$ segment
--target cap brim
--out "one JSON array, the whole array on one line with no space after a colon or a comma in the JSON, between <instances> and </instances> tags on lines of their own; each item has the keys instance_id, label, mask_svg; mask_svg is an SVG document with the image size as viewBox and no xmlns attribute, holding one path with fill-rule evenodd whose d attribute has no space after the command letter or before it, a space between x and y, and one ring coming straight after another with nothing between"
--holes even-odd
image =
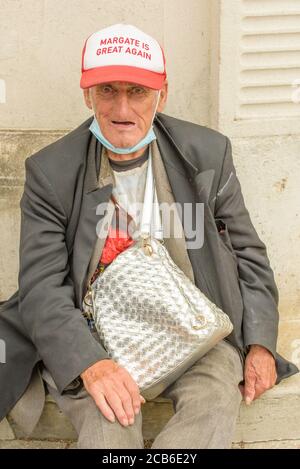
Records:
<instances>
[{"instance_id":1,"label":"cap brim","mask_svg":"<svg viewBox=\"0 0 300 469\"><path fill-rule=\"evenodd\" d=\"M116 81L122 81L139 84L153 89L160 90L163 86L166 76L165 72L162 74L140 68L129 66L109 66L105 67L99 67L87 70L83 70L80 83L80 87L84 89L94 86L98 84Z\"/></svg>"}]
</instances>

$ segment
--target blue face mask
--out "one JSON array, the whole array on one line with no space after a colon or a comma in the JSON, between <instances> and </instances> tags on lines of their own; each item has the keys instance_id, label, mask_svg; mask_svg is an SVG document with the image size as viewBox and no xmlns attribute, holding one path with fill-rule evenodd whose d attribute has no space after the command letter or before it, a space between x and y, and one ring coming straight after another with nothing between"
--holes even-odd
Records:
<instances>
[{"instance_id":1,"label":"blue face mask","mask_svg":"<svg viewBox=\"0 0 300 469\"><path fill-rule=\"evenodd\" d=\"M156 137L152 126L159 100L160 92L159 92L155 111L153 117L150 129L149 130L145 137L134 146L133 147L123 148L116 147L107 140L104 136L98 124L96 117L95 116L92 123L89 128L90 130L103 146L115 153L120 154L128 154L136 152L156 139Z\"/></svg>"},{"instance_id":2,"label":"blue face mask","mask_svg":"<svg viewBox=\"0 0 300 469\"><path fill-rule=\"evenodd\" d=\"M95 117L89 129L100 142L104 146L109 150L115 153L120 154L128 154L136 152L156 139L152 125L145 137L133 147L123 148L116 147L107 140L102 133L97 121Z\"/></svg>"}]
</instances>

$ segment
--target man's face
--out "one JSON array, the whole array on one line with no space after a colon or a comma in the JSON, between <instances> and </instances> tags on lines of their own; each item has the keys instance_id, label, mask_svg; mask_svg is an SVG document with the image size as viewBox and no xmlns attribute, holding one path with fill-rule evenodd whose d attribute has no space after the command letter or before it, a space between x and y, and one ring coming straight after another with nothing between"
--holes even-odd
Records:
<instances>
[{"instance_id":1,"label":"man's face","mask_svg":"<svg viewBox=\"0 0 300 469\"><path fill-rule=\"evenodd\" d=\"M100 84L84 90L84 95L86 103L89 108L94 110L98 123L105 138L115 146L123 148L134 146L146 135L150 127L155 110L158 97L158 91L136 84L125 82L111 82L109 83ZM161 92L157 112L163 111L167 96L167 84L166 82Z\"/></svg>"}]
</instances>

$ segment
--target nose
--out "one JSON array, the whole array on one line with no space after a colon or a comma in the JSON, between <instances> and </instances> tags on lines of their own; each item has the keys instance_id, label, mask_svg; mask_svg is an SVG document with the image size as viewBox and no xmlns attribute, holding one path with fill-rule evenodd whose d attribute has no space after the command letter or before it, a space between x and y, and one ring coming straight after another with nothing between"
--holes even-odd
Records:
<instances>
[{"instance_id":1,"label":"nose","mask_svg":"<svg viewBox=\"0 0 300 469\"><path fill-rule=\"evenodd\" d=\"M125 91L119 91L116 95L114 102L114 104L115 110L114 108L116 118L118 118L118 120L124 120L128 119L128 115L130 107L128 95Z\"/></svg>"}]
</instances>

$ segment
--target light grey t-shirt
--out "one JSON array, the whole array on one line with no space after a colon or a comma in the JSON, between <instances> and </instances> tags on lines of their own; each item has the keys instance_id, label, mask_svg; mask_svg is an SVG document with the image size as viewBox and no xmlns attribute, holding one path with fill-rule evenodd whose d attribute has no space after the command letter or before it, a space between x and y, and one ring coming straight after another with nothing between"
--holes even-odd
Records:
<instances>
[{"instance_id":1,"label":"light grey t-shirt","mask_svg":"<svg viewBox=\"0 0 300 469\"><path fill-rule=\"evenodd\" d=\"M131 216L135 224L133 238L137 237L139 232L142 213L148 166L149 146L140 157L129 160L117 161L109 158L115 181L115 186L112 192L119 205ZM152 224L156 237L162 238L162 227L157 207L152 212ZM153 218L155 213L156 217Z\"/></svg>"}]
</instances>

